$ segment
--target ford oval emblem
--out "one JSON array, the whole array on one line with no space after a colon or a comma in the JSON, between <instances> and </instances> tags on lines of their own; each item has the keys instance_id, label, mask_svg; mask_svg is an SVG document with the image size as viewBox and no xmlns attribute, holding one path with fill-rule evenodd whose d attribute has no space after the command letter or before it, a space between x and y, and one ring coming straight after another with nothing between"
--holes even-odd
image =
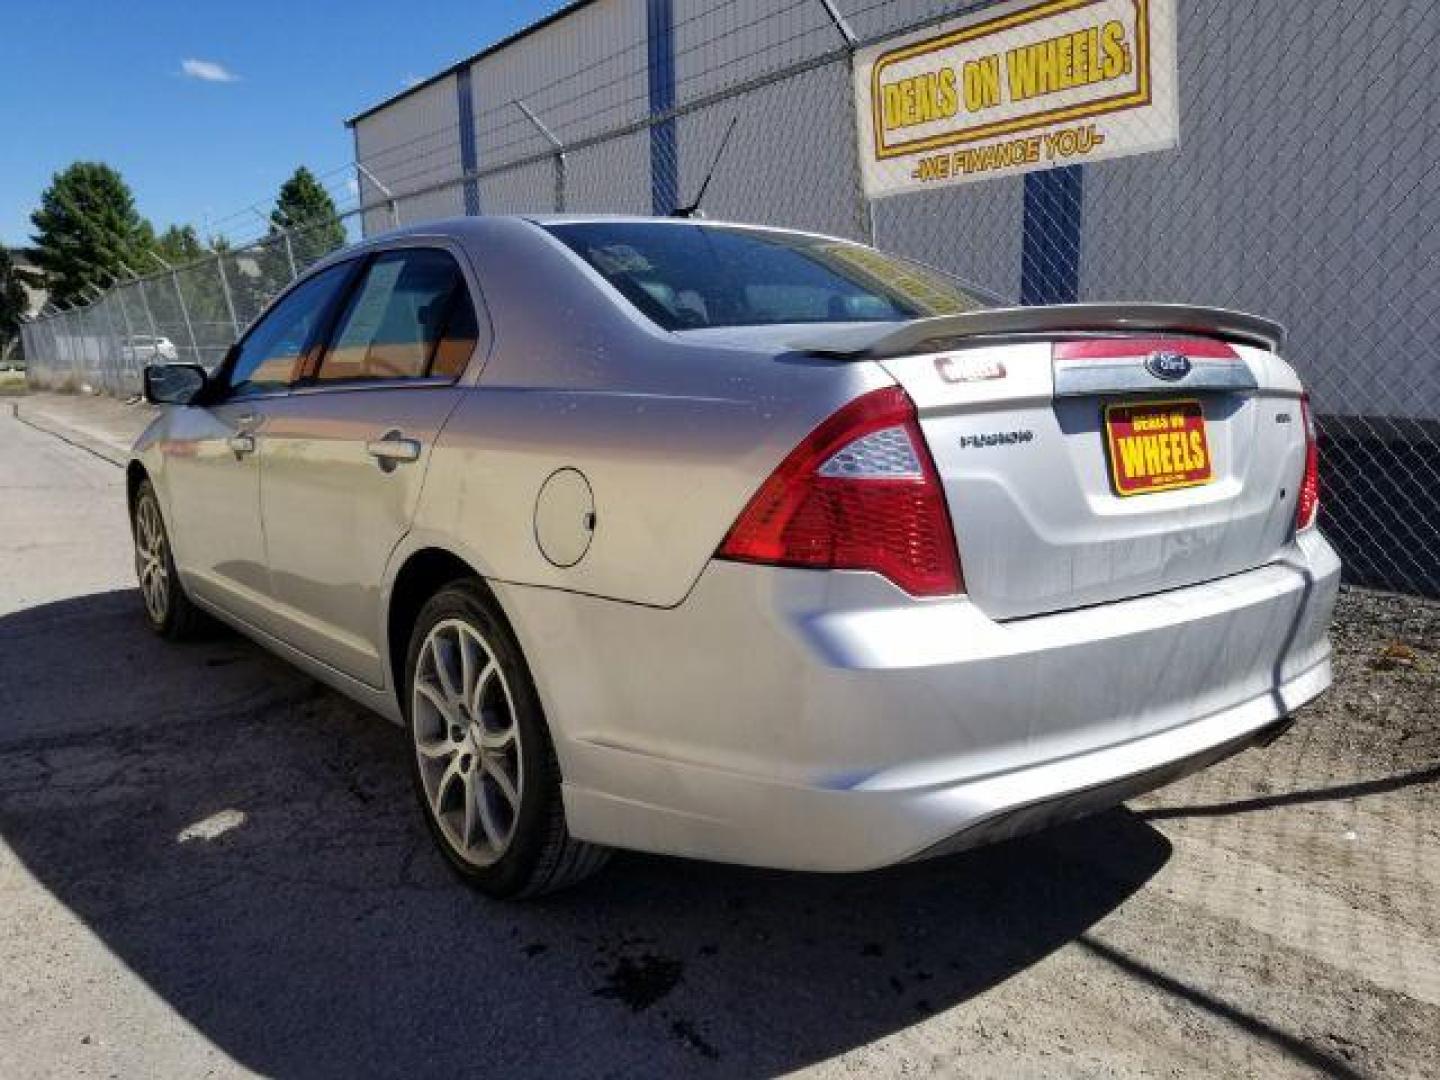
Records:
<instances>
[{"instance_id":1,"label":"ford oval emblem","mask_svg":"<svg viewBox=\"0 0 1440 1080\"><path fill-rule=\"evenodd\" d=\"M1185 354L1175 352L1161 351L1150 354L1145 361L1145 367L1154 377L1167 381L1177 381L1186 377L1192 369L1191 361Z\"/></svg>"}]
</instances>

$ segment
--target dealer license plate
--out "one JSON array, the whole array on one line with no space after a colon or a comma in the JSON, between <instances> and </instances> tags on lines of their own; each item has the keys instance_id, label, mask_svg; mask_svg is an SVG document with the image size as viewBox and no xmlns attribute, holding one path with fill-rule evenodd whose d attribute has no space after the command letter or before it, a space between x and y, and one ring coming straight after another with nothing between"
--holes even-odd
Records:
<instances>
[{"instance_id":1,"label":"dealer license plate","mask_svg":"<svg viewBox=\"0 0 1440 1080\"><path fill-rule=\"evenodd\" d=\"M1146 401L1109 404L1105 409L1106 440L1114 493L1123 497L1208 484L1214 476L1203 408L1198 400L1187 400Z\"/></svg>"}]
</instances>

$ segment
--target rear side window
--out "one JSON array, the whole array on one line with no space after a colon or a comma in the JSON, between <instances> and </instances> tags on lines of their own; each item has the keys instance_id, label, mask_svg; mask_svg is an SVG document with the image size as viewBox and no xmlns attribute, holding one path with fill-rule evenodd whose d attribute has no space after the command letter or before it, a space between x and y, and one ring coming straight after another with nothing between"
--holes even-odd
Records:
<instances>
[{"instance_id":1,"label":"rear side window","mask_svg":"<svg viewBox=\"0 0 1440 1080\"><path fill-rule=\"evenodd\" d=\"M342 263L321 272L295 288L261 319L242 342L230 375L230 386L236 393L287 387L298 378L307 347L319 331L322 318L352 270L352 263Z\"/></svg>"},{"instance_id":2,"label":"rear side window","mask_svg":"<svg viewBox=\"0 0 1440 1080\"><path fill-rule=\"evenodd\" d=\"M370 264L351 295L315 377L320 382L385 380L459 375L473 350L477 335L476 317L461 270L449 253L434 249L411 249L380 254Z\"/></svg>"},{"instance_id":3,"label":"rear side window","mask_svg":"<svg viewBox=\"0 0 1440 1080\"><path fill-rule=\"evenodd\" d=\"M969 311L988 306L953 279L919 264L861 245L816 236L759 229L672 222L621 222L558 223L546 226L642 312L666 330L789 323L892 321Z\"/></svg>"}]
</instances>

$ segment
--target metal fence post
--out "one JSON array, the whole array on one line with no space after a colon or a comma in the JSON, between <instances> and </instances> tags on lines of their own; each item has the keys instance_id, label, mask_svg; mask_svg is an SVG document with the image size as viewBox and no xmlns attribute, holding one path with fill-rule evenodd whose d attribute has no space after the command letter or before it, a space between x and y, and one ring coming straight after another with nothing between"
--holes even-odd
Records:
<instances>
[{"instance_id":1,"label":"metal fence post","mask_svg":"<svg viewBox=\"0 0 1440 1080\"><path fill-rule=\"evenodd\" d=\"M565 145L520 99L515 99L514 104L535 127L554 150L555 186L554 202L556 211L565 211L566 205L567 166Z\"/></svg>"},{"instance_id":2,"label":"metal fence post","mask_svg":"<svg viewBox=\"0 0 1440 1080\"><path fill-rule=\"evenodd\" d=\"M114 389L105 360L104 337L100 324L99 300L92 300L85 309L85 314L88 362L91 368L99 372L101 384L106 393L113 393Z\"/></svg>"},{"instance_id":3,"label":"metal fence post","mask_svg":"<svg viewBox=\"0 0 1440 1080\"><path fill-rule=\"evenodd\" d=\"M147 251L146 254L159 265L170 272L182 318L188 336L191 342L192 351L195 355L198 363L198 344L185 300L180 285L177 271L174 266L154 251Z\"/></svg>"},{"instance_id":4,"label":"metal fence post","mask_svg":"<svg viewBox=\"0 0 1440 1080\"><path fill-rule=\"evenodd\" d=\"M98 324L99 320L104 308L105 294L99 287L93 284L87 284L84 290L92 296L87 309L87 335L94 342L92 368L99 373L104 390L108 393L113 393L115 389L115 381L110 377L112 372L109 362L109 350L106 343L106 338Z\"/></svg>"},{"instance_id":5,"label":"metal fence post","mask_svg":"<svg viewBox=\"0 0 1440 1080\"><path fill-rule=\"evenodd\" d=\"M355 164L357 171L375 187L387 201L387 206L391 219L392 227L398 229L401 224L397 200L393 192L375 176L375 174L362 163L358 161ZM362 232L363 230L363 200L361 200L362 220Z\"/></svg>"},{"instance_id":6,"label":"metal fence post","mask_svg":"<svg viewBox=\"0 0 1440 1080\"><path fill-rule=\"evenodd\" d=\"M215 262L228 312L232 325L232 336L238 339L240 332L240 328L228 279L223 263L223 253L216 253Z\"/></svg>"},{"instance_id":7,"label":"metal fence post","mask_svg":"<svg viewBox=\"0 0 1440 1080\"><path fill-rule=\"evenodd\" d=\"M69 326L69 308L61 305L59 322L63 334L57 334L57 343L63 343L63 347L59 350L63 353L64 364L71 379L75 378L77 374L77 368L74 357L73 343Z\"/></svg>"},{"instance_id":8,"label":"metal fence post","mask_svg":"<svg viewBox=\"0 0 1440 1080\"><path fill-rule=\"evenodd\" d=\"M134 283L141 296L143 309L152 332L152 337L159 338L158 324L154 317L152 309L142 280L137 278Z\"/></svg>"},{"instance_id":9,"label":"metal fence post","mask_svg":"<svg viewBox=\"0 0 1440 1080\"><path fill-rule=\"evenodd\" d=\"M132 283L139 293L144 311L152 333L152 338L159 338L158 325L154 317L143 282L137 275L124 264L120 263L121 268L132 275ZM133 373L138 375L141 369L138 352L132 343L129 368Z\"/></svg>"},{"instance_id":10,"label":"metal fence post","mask_svg":"<svg viewBox=\"0 0 1440 1080\"><path fill-rule=\"evenodd\" d=\"M112 294L118 302L125 327L125 339L116 357L117 371L124 361L124 351L127 346L133 350L133 329L129 319L128 310L123 298L123 286L117 277L111 274Z\"/></svg>"},{"instance_id":11,"label":"metal fence post","mask_svg":"<svg viewBox=\"0 0 1440 1080\"><path fill-rule=\"evenodd\" d=\"M292 282L298 277L298 272L289 229L282 233L284 241Z\"/></svg>"},{"instance_id":12,"label":"metal fence post","mask_svg":"<svg viewBox=\"0 0 1440 1080\"><path fill-rule=\"evenodd\" d=\"M180 282L178 272L172 269L171 277L176 293L184 324L191 343L193 357L196 363L200 363L198 341Z\"/></svg>"},{"instance_id":13,"label":"metal fence post","mask_svg":"<svg viewBox=\"0 0 1440 1080\"><path fill-rule=\"evenodd\" d=\"M103 389L103 380L93 377L95 374L89 362L89 338L87 318L87 306L82 299L75 308L76 338L76 352L78 365L94 390L97 384Z\"/></svg>"},{"instance_id":14,"label":"metal fence post","mask_svg":"<svg viewBox=\"0 0 1440 1080\"><path fill-rule=\"evenodd\" d=\"M113 293L106 293L102 302L110 328L111 344L109 351L110 363L118 378L121 354L119 344L119 334L114 315L113 304L115 297Z\"/></svg>"},{"instance_id":15,"label":"metal fence post","mask_svg":"<svg viewBox=\"0 0 1440 1080\"><path fill-rule=\"evenodd\" d=\"M863 165L860 155L859 131L860 120L852 98L850 108L854 138L857 192L859 201L859 223L867 244L874 246L876 238L873 203L865 193ZM842 37L849 56L848 64L852 85L855 77L855 54L860 41L844 16L835 5L833 0L819 0L830 20Z\"/></svg>"},{"instance_id":16,"label":"metal fence post","mask_svg":"<svg viewBox=\"0 0 1440 1080\"><path fill-rule=\"evenodd\" d=\"M154 318L142 280L137 273L123 263L118 263L122 270L131 275L131 283L139 292L146 318L154 337L159 337L158 326Z\"/></svg>"}]
</instances>

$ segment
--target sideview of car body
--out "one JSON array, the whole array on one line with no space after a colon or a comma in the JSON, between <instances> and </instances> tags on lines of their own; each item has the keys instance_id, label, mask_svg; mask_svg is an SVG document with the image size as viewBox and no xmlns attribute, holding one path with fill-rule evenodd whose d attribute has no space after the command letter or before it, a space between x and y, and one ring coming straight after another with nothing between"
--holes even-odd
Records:
<instances>
[{"instance_id":1,"label":"sideview of car body","mask_svg":"<svg viewBox=\"0 0 1440 1080\"><path fill-rule=\"evenodd\" d=\"M573 216L463 219L394 233L332 256L278 300L221 368L162 414L137 444L130 472L140 574L152 623L173 630L180 601L224 620L412 732L419 801L449 861L494 893L531 893L581 876L608 846L805 870L856 871L960 849L1112 805L1270 737L1331 681L1327 632L1340 564L1318 529L1314 428L1279 327L1238 313L1157 305L1001 309L939 274L835 238L702 222ZM145 528L145 498L153 499L158 533Z\"/></svg>"}]
</instances>

